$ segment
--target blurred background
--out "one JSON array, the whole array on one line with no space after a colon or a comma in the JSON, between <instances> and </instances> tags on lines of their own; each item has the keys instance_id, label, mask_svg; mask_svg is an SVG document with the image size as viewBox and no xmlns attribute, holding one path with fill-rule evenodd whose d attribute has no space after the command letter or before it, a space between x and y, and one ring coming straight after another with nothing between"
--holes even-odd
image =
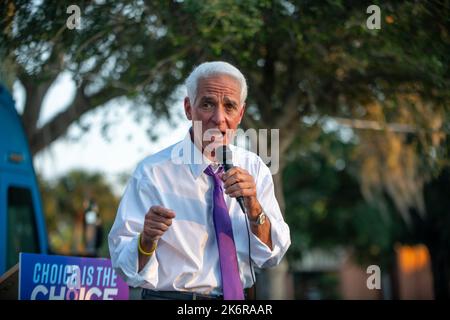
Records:
<instances>
[{"instance_id":1,"label":"blurred background","mask_svg":"<svg viewBox=\"0 0 450 320\"><path fill-rule=\"evenodd\" d=\"M225 60L237 66L248 78L249 90L246 114L241 124L243 129L280 129L280 169L274 177L277 197L291 230L292 244L281 266L258 273L257 296L268 299L429 299L450 297L450 171L449 163L450 101L450 1L284 1L280 0L164 1L39 1L1 0L0 80L12 93L26 133L39 183L51 251L56 254L108 257L107 237L128 178L139 160L183 138L190 124L183 115L184 80L195 65L208 60ZM70 4L79 7L80 20L73 19L76 11L67 11ZM379 286L371 287L372 280L371 276L379 276ZM368 272L369 265L379 267L379 273Z\"/></svg>"}]
</instances>

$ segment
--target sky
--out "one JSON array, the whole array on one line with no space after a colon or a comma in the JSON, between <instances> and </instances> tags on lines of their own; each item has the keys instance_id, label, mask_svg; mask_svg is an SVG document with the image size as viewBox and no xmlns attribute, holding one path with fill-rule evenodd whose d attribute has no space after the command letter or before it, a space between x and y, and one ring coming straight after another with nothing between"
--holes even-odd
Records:
<instances>
[{"instance_id":1,"label":"sky","mask_svg":"<svg viewBox=\"0 0 450 320\"><path fill-rule=\"evenodd\" d=\"M40 174L45 180L53 180L74 169L81 169L92 172L102 172L113 187L115 193L119 195L123 192L124 186L119 184L118 179L120 174L131 174L140 160L182 139L190 126L189 121L181 118L183 107L182 102L184 97L180 97L180 101L174 108L179 108L180 119L179 124L176 128L171 127L167 122L159 121L156 127L156 131L160 137L156 143L151 141L146 134L147 123L139 123L135 122L126 105L125 101L115 101L88 113L81 118L81 123L90 123L91 125L88 131L83 134L78 124L71 124L66 137L58 139L43 151L36 154L33 161L36 172ZM69 74L62 74L48 92L43 102L43 110L38 125L46 122L60 111L65 109L72 99L75 92L75 86ZM25 92L20 83L16 82L13 88L13 94L19 113L23 110L25 98ZM102 124L105 117L113 123L108 132L109 142L101 134ZM153 121L149 117L148 122ZM72 139L77 136L80 139Z\"/></svg>"}]
</instances>

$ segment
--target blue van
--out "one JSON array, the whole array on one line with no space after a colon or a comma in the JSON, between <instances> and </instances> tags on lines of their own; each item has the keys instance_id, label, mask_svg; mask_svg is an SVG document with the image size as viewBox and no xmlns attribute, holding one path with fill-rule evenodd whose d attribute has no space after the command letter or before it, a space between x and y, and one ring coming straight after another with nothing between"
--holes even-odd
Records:
<instances>
[{"instance_id":1,"label":"blue van","mask_svg":"<svg viewBox=\"0 0 450 320\"><path fill-rule=\"evenodd\" d=\"M13 99L5 87L0 83L0 275L18 263L19 257L19 252L40 253L48 253L48 239L38 186L26 137L20 118L15 108Z\"/></svg>"}]
</instances>

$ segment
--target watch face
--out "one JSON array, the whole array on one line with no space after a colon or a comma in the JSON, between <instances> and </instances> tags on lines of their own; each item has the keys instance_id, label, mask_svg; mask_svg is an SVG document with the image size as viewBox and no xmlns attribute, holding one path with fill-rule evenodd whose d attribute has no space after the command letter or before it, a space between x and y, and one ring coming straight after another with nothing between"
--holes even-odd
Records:
<instances>
[{"instance_id":1,"label":"watch face","mask_svg":"<svg viewBox=\"0 0 450 320\"><path fill-rule=\"evenodd\" d=\"M266 214L264 212L263 213L262 212L258 218L258 219L257 223L261 225L262 224L265 222L266 218Z\"/></svg>"}]
</instances>

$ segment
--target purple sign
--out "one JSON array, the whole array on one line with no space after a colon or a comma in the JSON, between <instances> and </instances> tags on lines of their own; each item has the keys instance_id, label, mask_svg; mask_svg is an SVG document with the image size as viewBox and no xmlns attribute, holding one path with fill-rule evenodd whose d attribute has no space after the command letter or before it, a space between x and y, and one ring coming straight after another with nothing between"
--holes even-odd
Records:
<instances>
[{"instance_id":1,"label":"purple sign","mask_svg":"<svg viewBox=\"0 0 450 320\"><path fill-rule=\"evenodd\" d=\"M113 268L109 259L101 258L91 258L64 256L23 253L20 253L19 272L19 300L128 300L129 294L129 289L127 284L118 276Z\"/></svg>"}]
</instances>

